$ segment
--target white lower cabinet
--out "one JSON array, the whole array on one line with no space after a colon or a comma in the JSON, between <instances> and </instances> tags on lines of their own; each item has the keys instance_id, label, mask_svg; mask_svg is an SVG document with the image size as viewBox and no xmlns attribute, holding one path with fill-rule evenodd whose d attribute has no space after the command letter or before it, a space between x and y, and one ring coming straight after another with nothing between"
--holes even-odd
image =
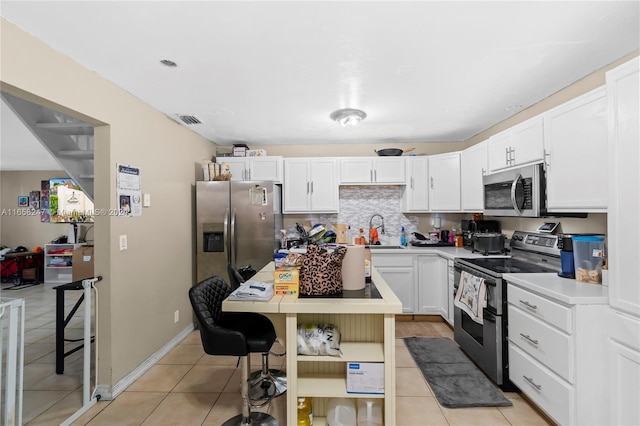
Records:
<instances>
[{"instance_id":1,"label":"white lower cabinet","mask_svg":"<svg viewBox=\"0 0 640 426\"><path fill-rule=\"evenodd\" d=\"M415 277L413 260L414 256L407 254L392 254L372 253L372 264L377 270L402 303L403 307L403 313L415 313L415 297L414 293L415 285Z\"/></svg>"},{"instance_id":2,"label":"white lower cabinet","mask_svg":"<svg viewBox=\"0 0 640 426\"><path fill-rule=\"evenodd\" d=\"M639 384L640 376L640 321L636 318L620 312L612 311L610 327L612 331L609 344L610 375L608 392L610 404L609 411L610 415L609 424L624 425L640 425L640 388Z\"/></svg>"},{"instance_id":3,"label":"white lower cabinet","mask_svg":"<svg viewBox=\"0 0 640 426\"><path fill-rule=\"evenodd\" d=\"M448 318L448 300L447 296L448 290L448 277L447 260L436 254L417 255L418 278L417 282L418 298L418 302L417 313L424 314L435 314Z\"/></svg>"},{"instance_id":4,"label":"white lower cabinet","mask_svg":"<svg viewBox=\"0 0 640 426\"><path fill-rule=\"evenodd\" d=\"M510 283L508 287L509 354L510 380L515 384L537 405L555 421L562 425L585 424L606 424L608 413L606 405L608 398L606 371L604 367L606 359L606 326L607 304L566 304Z\"/></svg>"},{"instance_id":5,"label":"white lower cabinet","mask_svg":"<svg viewBox=\"0 0 640 426\"><path fill-rule=\"evenodd\" d=\"M448 299L448 310L446 319L449 324L453 326L454 322L454 303L455 293L454 295L455 287L455 279L454 260L447 260L448 276L448 285L447 289Z\"/></svg>"}]
</instances>

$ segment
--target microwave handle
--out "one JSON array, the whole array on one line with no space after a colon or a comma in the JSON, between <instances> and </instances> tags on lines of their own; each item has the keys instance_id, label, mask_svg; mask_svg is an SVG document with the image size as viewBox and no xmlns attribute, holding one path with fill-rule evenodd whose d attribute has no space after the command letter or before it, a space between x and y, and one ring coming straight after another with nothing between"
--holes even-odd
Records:
<instances>
[{"instance_id":1,"label":"microwave handle","mask_svg":"<svg viewBox=\"0 0 640 426\"><path fill-rule=\"evenodd\" d=\"M519 208L517 204L516 197L516 191L517 185L519 180L522 179L522 174L518 173L512 183L511 188L511 200L514 210L519 214L517 215L522 216L522 212Z\"/></svg>"}]
</instances>

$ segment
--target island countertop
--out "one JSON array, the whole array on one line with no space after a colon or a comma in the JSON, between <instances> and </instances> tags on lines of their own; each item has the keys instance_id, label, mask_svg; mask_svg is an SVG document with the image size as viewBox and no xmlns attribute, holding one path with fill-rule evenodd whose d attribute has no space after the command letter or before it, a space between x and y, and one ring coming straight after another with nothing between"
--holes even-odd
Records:
<instances>
[{"instance_id":1,"label":"island countertop","mask_svg":"<svg viewBox=\"0 0 640 426\"><path fill-rule=\"evenodd\" d=\"M381 296L379 299L369 298L343 298L321 297L299 298L295 296L288 296L275 295L268 301L224 300L223 305L223 311L273 313L345 313L402 314L402 304L398 298L376 269L372 266L372 280ZM264 267L251 279L256 281L273 282L274 263L271 262Z\"/></svg>"}]
</instances>

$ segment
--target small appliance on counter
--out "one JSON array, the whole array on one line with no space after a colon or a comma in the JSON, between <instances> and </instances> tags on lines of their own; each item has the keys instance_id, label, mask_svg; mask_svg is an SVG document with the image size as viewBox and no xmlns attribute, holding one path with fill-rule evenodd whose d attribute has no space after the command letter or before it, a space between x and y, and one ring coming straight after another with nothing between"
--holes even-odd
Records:
<instances>
[{"instance_id":1,"label":"small appliance on counter","mask_svg":"<svg viewBox=\"0 0 640 426\"><path fill-rule=\"evenodd\" d=\"M501 233L501 225L499 221L495 220L463 220L461 223L463 242L463 247L473 251L473 236L477 233Z\"/></svg>"},{"instance_id":2,"label":"small appliance on counter","mask_svg":"<svg viewBox=\"0 0 640 426\"><path fill-rule=\"evenodd\" d=\"M473 234L472 241L472 252L479 252L485 255L506 253L506 236L503 234L495 232L489 232L483 233L479 232Z\"/></svg>"}]
</instances>

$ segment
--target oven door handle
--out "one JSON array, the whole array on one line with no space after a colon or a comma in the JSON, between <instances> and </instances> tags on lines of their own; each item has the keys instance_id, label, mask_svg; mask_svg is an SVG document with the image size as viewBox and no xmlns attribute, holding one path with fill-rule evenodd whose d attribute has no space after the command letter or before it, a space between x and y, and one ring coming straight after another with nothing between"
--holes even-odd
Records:
<instances>
[{"instance_id":1,"label":"oven door handle","mask_svg":"<svg viewBox=\"0 0 640 426\"><path fill-rule=\"evenodd\" d=\"M513 181L511 187L511 201L514 209L518 214L518 216L522 216L522 212L518 206L517 203L516 197L516 193L517 185L520 179L522 179L522 176L519 172Z\"/></svg>"},{"instance_id":2,"label":"oven door handle","mask_svg":"<svg viewBox=\"0 0 640 426\"><path fill-rule=\"evenodd\" d=\"M475 272L467 268L466 266L463 268L459 266L455 266L455 271L462 272L466 272L471 275L475 277L478 277ZM490 279L485 278L484 280L485 284L494 287L498 286L497 285L495 281ZM457 287L457 283L456 281L456 285Z\"/></svg>"},{"instance_id":3,"label":"oven door handle","mask_svg":"<svg viewBox=\"0 0 640 426\"><path fill-rule=\"evenodd\" d=\"M487 321L495 324L496 323L496 319L494 315L486 310L485 310L483 314L483 320L485 320Z\"/></svg>"}]
</instances>

